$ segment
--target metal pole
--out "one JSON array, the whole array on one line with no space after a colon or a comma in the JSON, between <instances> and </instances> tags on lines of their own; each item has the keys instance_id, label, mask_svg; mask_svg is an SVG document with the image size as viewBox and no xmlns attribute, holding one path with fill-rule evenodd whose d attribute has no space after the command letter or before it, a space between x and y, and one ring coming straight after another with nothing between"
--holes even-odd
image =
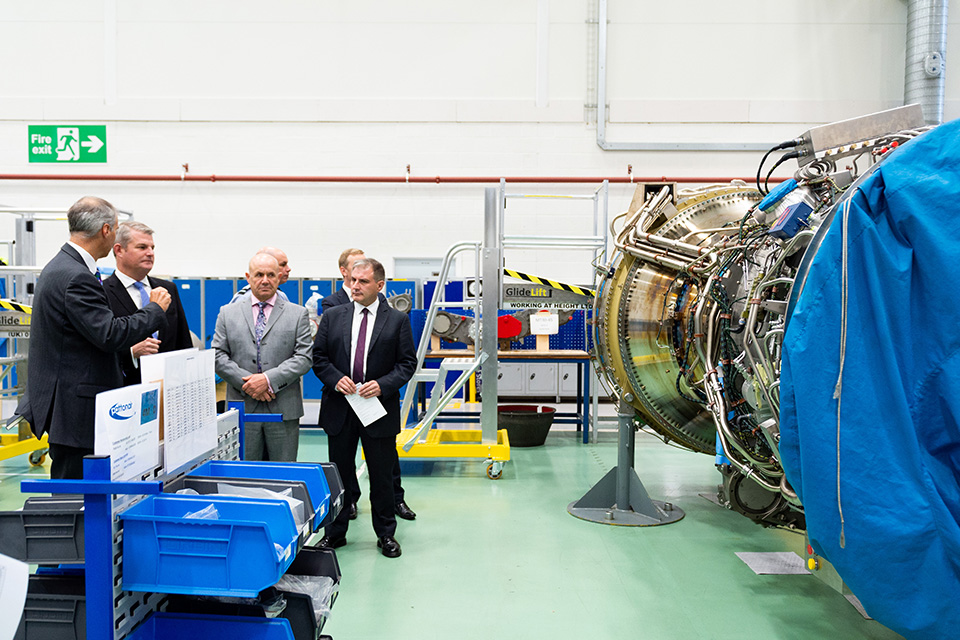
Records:
<instances>
[{"instance_id":1,"label":"metal pole","mask_svg":"<svg viewBox=\"0 0 960 640\"><path fill-rule=\"evenodd\" d=\"M481 364L482 390L481 419L482 442L488 444L497 442L498 415L497 410L498 394L497 321L502 273L500 266L500 254L497 189L488 186L485 190L484 209L484 243L482 252L481 311L481 348L487 359Z\"/></svg>"}]
</instances>

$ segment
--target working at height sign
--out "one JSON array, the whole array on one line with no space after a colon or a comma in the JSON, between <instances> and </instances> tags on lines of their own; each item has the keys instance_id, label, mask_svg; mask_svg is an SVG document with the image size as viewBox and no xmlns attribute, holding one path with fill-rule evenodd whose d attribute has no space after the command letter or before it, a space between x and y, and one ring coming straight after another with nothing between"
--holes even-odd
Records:
<instances>
[{"instance_id":1,"label":"working at height sign","mask_svg":"<svg viewBox=\"0 0 960 640\"><path fill-rule=\"evenodd\" d=\"M28 125L28 158L30 163L107 163L106 125Z\"/></svg>"}]
</instances>

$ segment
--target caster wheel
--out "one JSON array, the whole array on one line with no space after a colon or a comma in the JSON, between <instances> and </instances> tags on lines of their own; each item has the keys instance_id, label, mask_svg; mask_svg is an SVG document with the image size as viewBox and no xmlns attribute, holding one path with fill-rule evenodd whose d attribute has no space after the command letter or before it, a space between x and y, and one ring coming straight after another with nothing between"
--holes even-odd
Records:
<instances>
[{"instance_id":1,"label":"caster wheel","mask_svg":"<svg viewBox=\"0 0 960 640\"><path fill-rule=\"evenodd\" d=\"M34 451L29 454L28 459L31 465L36 466L41 466L44 462L46 458L47 449L40 450Z\"/></svg>"},{"instance_id":2,"label":"caster wheel","mask_svg":"<svg viewBox=\"0 0 960 640\"><path fill-rule=\"evenodd\" d=\"M486 468L486 473L489 479L494 480L501 478L502 474L502 463L490 463Z\"/></svg>"}]
</instances>

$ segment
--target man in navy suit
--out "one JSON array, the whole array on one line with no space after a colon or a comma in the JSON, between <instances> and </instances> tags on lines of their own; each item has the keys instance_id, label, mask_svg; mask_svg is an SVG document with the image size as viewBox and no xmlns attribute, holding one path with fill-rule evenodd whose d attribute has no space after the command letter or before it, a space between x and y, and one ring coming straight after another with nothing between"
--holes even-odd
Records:
<instances>
[{"instance_id":1,"label":"man in navy suit","mask_svg":"<svg viewBox=\"0 0 960 640\"><path fill-rule=\"evenodd\" d=\"M16 412L28 421L37 437L48 434L52 478L83 478L82 458L93 453L94 441L95 399L97 393L122 386L123 379L116 352L129 348L163 326L171 297L165 288L151 290L148 304L130 316L116 317L108 304L95 260L108 256L114 244L118 223L117 211L107 200L84 196L72 206L67 213L70 238L40 274L35 292L28 359L27 387Z\"/></svg>"},{"instance_id":2,"label":"man in navy suit","mask_svg":"<svg viewBox=\"0 0 960 640\"><path fill-rule=\"evenodd\" d=\"M321 304L323 312L333 307L353 302L349 292L352 284L351 272L355 263L359 260L366 259L363 250L356 248L348 248L341 253L338 264L343 280L343 286L333 294L322 299ZM416 519L416 514L405 501L405 492L402 486L402 479L399 458L392 472L392 478L394 493L395 514L407 520L412 520ZM361 495L359 484L355 484L356 493L349 491L346 496L346 501L349 518L355 520L358 516L357 503ZM386 299L382 292L377 294L380 302L385 303Z\"/></svg>"},{"instance_id":3,"label":"man in navy suit","mask_svg":"<svg viewBox=\"0 0 960 640\"><path fill-rule=\"evenodd\" d=\"M321 304L322 311L325 311L332 307L341 305L352 301L352 297L350 292L351 284L351 274L355 261L365 258L363 250L355 248L348 248L342 252L339 258L338 265L343 279L343 283L342 287L332 294L322 299Z\"/></svg>"},{"instance_id":4,"label":"man in navy suit","mask_svg":"<svg viewBox=\"0 0 960 640\"><path fill-rule=\"evenodd\" d=\"M125 385L139 384L141 380L139 357L160 352L164 353L192 347L192 340L176 285L170 281L148 276L154 264L154 252L153 229L141 222L129 221L120 224L113 249L117 266L115 273L106 279L103 284L109 304L115 315L119 317L131 315L148 303L150 291L161 286L170 293L172 301L166 311L166 322L157 333L119 353L121 367Z\"/></svg>"},{"instance_id":5,"label":"man in navy suit","mask_svg":"<svg viewBox=\"0 0 960 640\"><path fill-rule=\"evenodd\" d=\"M407 316L391 308L377 296L386 283L383 266L375 259L357 260L353 266L351 291L353 303L332 307L322 314L314 344L313 369L324 385L321 402L320 424L327 434L329 459L336 464L348 493L356 482L355 460L358 441L362 444L369 475L373 526L383 555L393 558L400 556L401 548L395 538L396 524L392 470L397 461L396 436L400 430L400 389L414 374L417 362L411 327ZM345 397L355 393L364 398L378 398L388 414L364 427ZM345 545L349 520L348 510L344 509L326 529L320 545L335 548Z\"/></svg>"}]
</instances>

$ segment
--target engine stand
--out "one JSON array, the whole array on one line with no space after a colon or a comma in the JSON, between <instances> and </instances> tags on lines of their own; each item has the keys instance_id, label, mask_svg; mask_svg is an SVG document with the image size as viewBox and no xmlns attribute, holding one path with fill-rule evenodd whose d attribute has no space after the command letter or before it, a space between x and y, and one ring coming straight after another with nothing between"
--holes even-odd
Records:
<instances>
[{"instance_id":1,"label":"engine stand","mask_svg":"<svg viewBox=\"0 0 960 640\"><path fill-rule=\"evenodd\" d=\"M633 426L634 410L622 399L618 408L618 465L612 469L579 500L571 503L567 509L570 514L581 519L602 524L622 526L654 526L668 524L678 521L684 517L684 512L670 503L651 499L634 469L635 433Z\"/></svg>"}]
</instances>

